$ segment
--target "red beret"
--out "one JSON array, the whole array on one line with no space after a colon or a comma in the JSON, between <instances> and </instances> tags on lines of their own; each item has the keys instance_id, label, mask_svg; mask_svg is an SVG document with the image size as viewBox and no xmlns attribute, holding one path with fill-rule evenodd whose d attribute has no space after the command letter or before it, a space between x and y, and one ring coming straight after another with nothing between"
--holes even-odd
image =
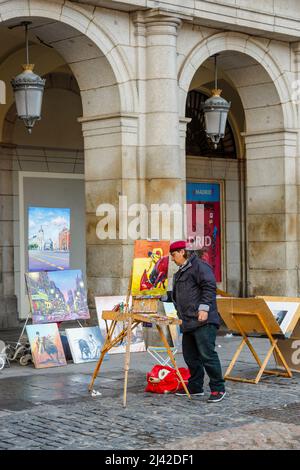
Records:
<instances>
[{"instance_id":1,"label":"red beret","mask_svg":"<svg viewBox=\"0 0 300 470\"><path fill-rule=\"evenodd\" d=\"M182 240L184 241L178 241L171 243L170 248L170 252L176 251L182 249L186 249L186 241Z\"/></svg>"}]
</instances>

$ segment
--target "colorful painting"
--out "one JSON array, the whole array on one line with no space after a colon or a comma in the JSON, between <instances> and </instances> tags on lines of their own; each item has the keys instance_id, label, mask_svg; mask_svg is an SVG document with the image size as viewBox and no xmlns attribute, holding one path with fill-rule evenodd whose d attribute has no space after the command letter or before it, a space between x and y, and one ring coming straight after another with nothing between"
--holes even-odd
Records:
<instances>
[{"instance_id":1,"label":"colorful painting","mask_svg":"<svg viewBox=\"0 0 300 470\"><path fill-rule=\"evenodd\" d=\"M135 245L133 267L132 289L131 292L133 296L141 296L145 295L158 296L165 294L167 290L168 280L169 254L170 241L158 241L136 240Z\"/></svg>"},{"instance_id":2,"label":"colorful painting","mask_svg":"<svg viewBox=\"0 0 300 470\"><path fill-rule=\"evenodd\" d=\"M181 347L181 337L182 333L181 333L179 325L169 325L170 334L173 342L173 346L180 350ZM177 311L173 303L171 302L163 302L163 304L166 315L174 318L178 318Z\"/></svg>"},{"instance_id":3,"label":"colorful painting","mask_svg":"<svg viewBox=\"0 0 300 470\"><path fill-rule=\"evenodd\" d=\"M36 368L48 368L66 365L66 361L62 344L57 324L49 323L51 324L43 324L26 326L26 330L28 337L31 349L34 364Z\"/></svg>"},{"instance_id":4,"label":"colorful painting","mask_svg":"<svg viewBox=\"0 0 300 470\"><path fill-rule=\"evenodd\" d=\"M187 204L189 208L187 212L188 216L187 225L187 238L195 240L195 249L205 248L205 252L204 257L205 261L209 263L213 269L217 282L222 282L222 276L221 241L221 220L220 197L220 183L206 183L187 183ZM204 220L199 223L198 218L199 212ZM203 206L203 211L199 211L199 206Z\"/></svg>"},{"instance_id":5,"label":"colorful painting","mask_svg":"<svg viewBox=\"0 0 300 470\"><path fill-rule=\"evenodd\" d=\"M51 271L69 269L70 265L70 208L65 208L28 207L28 272L45 271Z\"/></svg>"},{"instance_id":6,"label":"colorful painting","mask_svg":"<svg viewBox=\"0 0 300 470\"><path fill-rule=\"evenodd\" d=\"M66 270L64 271L36 272L26 273L26 279L31 308L33 323L45 323L65 321L70 320L87 319L90 317L87 303L87 295L83 276L81 270Z\"/></svg>"},{"instance_id":7,"label":"colorful painting","mask_svg":"<svg viewBox=\"0 0 300 470\"><path fill-rule=\"evenodd\" d=\"M66 329L66 332L74 363L80 363L96 361L99 359L102 348L104 342L104 338L99 327L95 326L95 327L76 328L70 329Z\"/></svg>"},{"instance_id":8,"label":"colorful painting","mask_svg":"<svg viewBox=\"0 0 300 470\"><path fill-rule=\"evenodd\" d=\"M95 301L96 305L98 320L102 336L106 339L107 331L107 327L108 329L112 321L106 321L102 319L102 311L107 310L113 310L115 306L122 302L125 304L126 300L126 296L105 296L103 297L95 297ZM131 341L130 352L141 352L146 350L145 343L143 337L143 328L141 323L133 331L131 337ZM126 350L126 337L123 340L109 351L109 354L118 353L124 353ZM123 328L123 322L117 322L117 324L112 338L116 338ZM129 305L131 305L131 301L130 299Z\"/></svg>"}]
</instances>

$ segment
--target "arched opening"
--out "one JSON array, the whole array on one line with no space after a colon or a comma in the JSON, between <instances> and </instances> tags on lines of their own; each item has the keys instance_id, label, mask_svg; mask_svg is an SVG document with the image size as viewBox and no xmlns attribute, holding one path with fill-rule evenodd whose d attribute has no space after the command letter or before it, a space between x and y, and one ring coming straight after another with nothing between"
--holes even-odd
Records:
<instances>
[{"instance_id":1,"label":"arched opening","mask_svg":"<svg viewBox=\"0 0 300 470\"><path fill-rule=\"evenodd\" d=\"M82 270L87 275L90 306L93 307L94 296L96 289L103 274L94 253L108 248L96 246L99 242L89 227L95 228L95 209L99 203L108 199L110 192L115 191L116 177L109 179L102 167L103 160L107 161L104 138L113 158L120 159L120 146L111 144L106 133L101 128L106 122L101 116L114 116L133 105L130 92L124 99L111 64L115 65L120 60L116 53L110 54L105 49L111 49L110 37L105 35L106 45L101 32L92 40L82 22L76 29L68 23L70 18L61 14L59 20L50 17L54 11L50 8L49 17L29 16L13 17L0 24L1 49L0 54L0 72L7 89L6 104L1 106L0 112L1 158L1 182L2 202L0 244L1 266L0 295L4 308L0 320L0 328L13 327L18 325L19 318L26 318L29 308L25 289L24 274L28 269L28 207L60 208L67 205L70 210L70 225L72 245L69 268ZM21 71L21 65L24 61L24 29L13 27L25 20L31 21L29 28L30 58L38 74L46 79L41 121L37 122L30 137L21 121L17 120L10 80ZM103 179L106 183L105 193L94 188L101 185ZM98 48L97 41L102 41L103 49ZM112 293L115 286L110 286L107 290ZM130 87L129 80L123 88ZM86 235L86 223L89 229ZM98 167L98 174L93 170Z\"/></svg>"}]
</instances>

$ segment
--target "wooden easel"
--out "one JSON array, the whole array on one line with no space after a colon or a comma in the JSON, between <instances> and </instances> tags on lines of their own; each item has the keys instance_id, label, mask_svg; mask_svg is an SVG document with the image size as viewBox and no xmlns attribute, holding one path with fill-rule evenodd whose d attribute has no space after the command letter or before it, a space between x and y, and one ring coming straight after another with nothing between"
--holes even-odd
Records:
<instances>
[{"instance_id":1,"label":"wooden easel","mask_svg":"<svg viewBox=\"0 0 300 470\"><path fill-rule=\"evenodd\" d=\"M123 406L126 407L128 375L130 360L130 343L132 331L141 323L151 323L156 326L162 342L167 352L185 391L188 397L191 398L185 383L177 366L174 356L163 331L162 326L181 324L181 320L164 316L157 314L157 309L155 305L159 301L156 299L140 299L134 298L133 303L132 312L127 308L125 312L115 311L102 311L102 318L105 320L110 320L111 322L98 362L94 371L92 379L89 386L90 393L93 388L94 382L98 374L105 355L108 351L127 336L127 340L125 358L125 364L124 368L125 372L124 389ZM114 338L112 337L118 321L122 321L125 325L121 332Z\"/></svg>"},{"instance_id":2,"label":"wooden easel","mask_svg":"<svg viewBox=\"0 0 300 470\"><path fill-rule=\"evenodd\" d=\"M237 332L242 336L242 340L235 353L223 377L227 380L257 384L261 378L263 374L287 377L292 377L292 373L281 352L277 345L278 339L274 338L274 335L279 335L281 331L278 324L263 299L224 299L218 299L218 309L225 323L230 330ZM230 374L241 352L245 345L247 345L255 359L259 367L259 371L255 379L248 379L240 377L234 377L228 374ZM264 337L268 338L270 342L270 347L263 361L261 361L257 353L248 338L251 333L258 333ZM270 358L273 353L276 353L282 364L285 371L277 370L267 370L266 368Z\"/></svg>"}]
</instances>

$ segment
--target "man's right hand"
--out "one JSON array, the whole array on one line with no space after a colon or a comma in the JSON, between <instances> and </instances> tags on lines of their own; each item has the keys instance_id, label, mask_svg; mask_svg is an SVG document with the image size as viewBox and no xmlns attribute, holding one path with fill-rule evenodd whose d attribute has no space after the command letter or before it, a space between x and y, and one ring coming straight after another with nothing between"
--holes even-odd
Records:
<instances>
[{"instance_id":1,"label":"man's right hand","mask_svg":"<svg viewBox=\"0 0 300 470\"><path fill-rule=\"evenodd\" d=\"M207 320L208 318L208 313L209 312L205 311L202 310L198 312L198 321L203 322Z\"/></svg>"}]
</instances>

